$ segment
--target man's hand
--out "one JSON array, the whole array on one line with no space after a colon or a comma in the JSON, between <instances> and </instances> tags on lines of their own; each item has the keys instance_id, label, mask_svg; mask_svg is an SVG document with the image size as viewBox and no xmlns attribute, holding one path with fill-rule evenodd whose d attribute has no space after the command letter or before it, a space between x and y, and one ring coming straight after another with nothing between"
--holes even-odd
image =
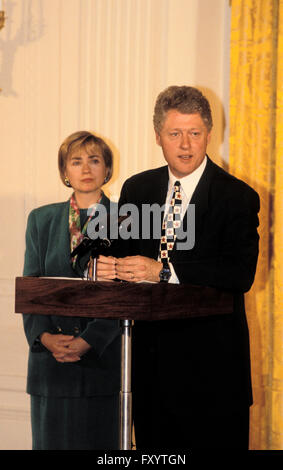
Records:
<instances>
[{"instance_id":1,"label":"man's hand","mask_svg":"<svg viewBox=\"0 0 283 470\"><path fill-rule=\"evenodd\" d=\"M97 273L96 271L97 276L97 280L101 281L112 280L116 278L116 269L115 265L116 263L116 259L110 256L108 257L101 255L100 255L97 260Z\"/></svg>"},{"instance_id":2,"label":"man's hand","mask_svg":"<svg viewBox=\"0 0 283 470\"><path fill-rule=\"evenodd\" d=\"M107 257L100 255L97 261L97 280L103 281L108 280L112 280L116 278L122 280L133 282L147 281L154 282L159 282L159 273L162 268L162 263L150 258L138 255L136 256L130 256L122 258Z\"/></svg>"},{"instance_id":3,"label":"man's hand","mask_svg":"<svg viewBox=\"0 0 283 470\"><path fill-rule=\"evenodd\" d=\"M147 281L154 282L159 282L159 274L162 268L162 263L150 258L138 255L136 256L130 256L123 258L116 258L116 274L117 278L123 280L133 282Z\"/></svg>"}]
</instances>

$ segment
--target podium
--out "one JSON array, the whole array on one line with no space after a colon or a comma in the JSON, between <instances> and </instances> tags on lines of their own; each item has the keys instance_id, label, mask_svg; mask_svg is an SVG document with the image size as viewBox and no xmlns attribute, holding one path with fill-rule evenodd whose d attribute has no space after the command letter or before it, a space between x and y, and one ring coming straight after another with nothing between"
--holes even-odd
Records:
<instances>
[{"instance_id":1,"label":"podium","mask_svg":"<svg viewBox=\"0 0 283 470\"><path fill-rule=\"evenodd\" d=\"M191 318L204 316L228 314L233 313L233 296L231 292L219 290L213 288L183 284L114 282L89 281L77 279L25 277L16 277L15 308L15 313L26 314L69 316L107 319L119 319L121 323L121 379L120 402L120 450L130 450L132 443L132 411L131 368L132 327L134 321L154 321Z\"/></svg>"}]
</instances>

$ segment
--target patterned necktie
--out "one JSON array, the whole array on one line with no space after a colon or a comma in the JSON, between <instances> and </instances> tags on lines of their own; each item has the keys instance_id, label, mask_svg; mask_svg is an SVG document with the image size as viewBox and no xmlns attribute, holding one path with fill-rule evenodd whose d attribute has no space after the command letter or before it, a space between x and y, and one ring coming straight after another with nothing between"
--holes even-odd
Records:
<instances>
[{"instance_id":1,"label":"patterned necktie","mask_svg":"<svg viewBox=\"0 0 283 470\"><path fill-rule=\"evenodd\" d=\"M161 235L160 249L159 252L159 260L166 264L169 262L176 238L176 234L175 230L180 227L181 223L181 216L182 198L180 190L180 182L176 181L174 185L174 192L170 204L169 209L163 220Z\"/></svg>"}]
</instances>

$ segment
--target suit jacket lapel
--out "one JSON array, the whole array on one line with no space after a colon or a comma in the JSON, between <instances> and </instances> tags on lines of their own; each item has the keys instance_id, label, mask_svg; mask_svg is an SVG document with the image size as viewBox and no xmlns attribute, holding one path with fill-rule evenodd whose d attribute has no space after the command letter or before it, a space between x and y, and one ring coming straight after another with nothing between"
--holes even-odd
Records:
<instances>
[{"instance_id":1,"label":"suit jacket lapel","mask_svg":"<svg viewBox=\"0 0 283 470\"><path fill-rule=\"evenodd\" d=\"M168 172L168 168L169 167L165 166L160 168L160 172L156 175L156 184L153 185L150 190L151 192L151 200L155 203L160 204L158 205L163 206L165 204L167 195L168 187L169 176Z\"/></svg>"},{"instance_id":2,"label":"suit jacket lapel","mask_svg":"<svg viewBox=\"0 0 283 470\"><path fill-rule=\"evenodd\" d=\"M191 199L190 204L193 204L195 207L195 218L194 222L195 236L196 240L198 236L202 229L203 218L206 213L208 209L209 199L209 189L213 178L214 170L214 165L212 161L207 157L207 163L204 171L196 187ZM190 216L188 216L188 210L183 219L183 225L182 229L185 233L189 230L187 226L187 222L191 223L190 222ZM176 249L176 245L175 243L174 252Z\"/></svg>"},{"instance_id":3,"label":"suit jacket lapel","mask_svg":"<svg viewBox=\"0 0 283 470\"><path fill-rule=\"evenodd\" d=\"M213 169L211 160L208 157L206 166L204 171L196 187L191 199L190 204L195 204L198 217L205 213L208 207L208 195Z\"/></svg>"},{"instance_id":4,"label":"suit jacket lapel","mask_svg":"<svg viewBox=\"0 0 283 470\"><path fill-rule=\"evenodd\" d=\"M49 239L48 258L48 269L57 273L61 276L73 277L74 275L70 262L70 245L69 222L69 201L67 201L54 210L56 211L53 217L51 231ZM51 275L49 272L47 275Z\"/></svg>"}]
</instances>

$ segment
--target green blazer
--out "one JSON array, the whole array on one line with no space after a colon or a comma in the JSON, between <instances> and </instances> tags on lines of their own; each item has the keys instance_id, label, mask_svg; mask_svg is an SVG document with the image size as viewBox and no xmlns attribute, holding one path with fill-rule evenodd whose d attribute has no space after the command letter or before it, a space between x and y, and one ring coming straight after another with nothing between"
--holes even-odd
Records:
<instances>
[{"instance_id":1,"label":"green blazer","mask_svg":"<svg viewBox=\"0 0 283 470\"><path fill-rule=\"evenodd\" d=\"M28 365L27 392L34 395L61 397L76 397L114 394L120 390L120 330L119 321L86 318L37 315L23 315L24 329L30 347ZM71 266L70 261L69 212L69 201L61 203L55 203L35 209L29 214L26 233L26 246L24 268L24 276L78 277ZM77 363L59 363L45 347L38 340L39 335L46 331L52 333L59 333L80 336L92 346L91 350L87 353ZM101 202L109 210L110 200L104 195Z\"/></svg>"}]
</instances>

